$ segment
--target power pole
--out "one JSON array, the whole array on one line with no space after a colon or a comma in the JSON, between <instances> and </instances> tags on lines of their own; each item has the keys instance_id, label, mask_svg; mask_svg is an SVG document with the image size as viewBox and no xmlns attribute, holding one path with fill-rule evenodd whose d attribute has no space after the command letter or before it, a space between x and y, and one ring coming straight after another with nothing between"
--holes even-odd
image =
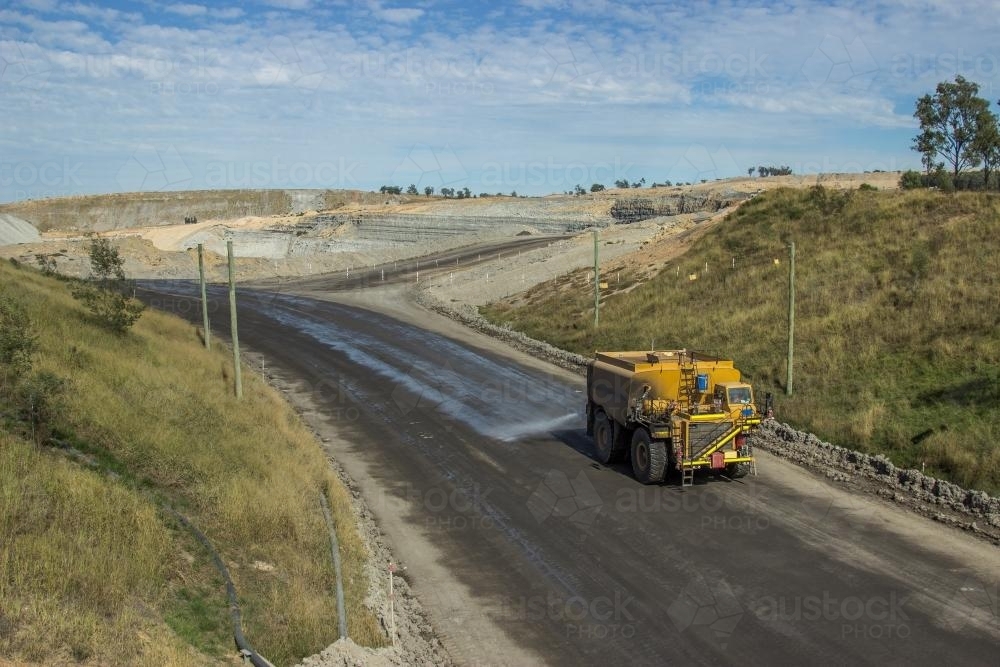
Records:
<instances>
[{"instance_id":1,"label":"power pole","mask_svg":"<svg viewBox=\"0 0 1000 667\"><path fill-rule=\"evenodd\" d=\"M593 230L594 246L594 297L595 303L594 322L595 330L599 325L599 303L600 289L599 266L599 252L598 248L599 234L597 229Z\"/></svg>"},{"instance_id":2,"label":"power pole","mask_svg":"<svg viewBox=\"0 0 1000 667\"><path fill-rule=\"evenodd\" d=\"M231 320L231 333L234 361L234 372L236 395L237 399L242 399L243 391L242 391L241 368L237 324L236 296L234 274L235 274L233 250L233 241L228 239L227 244L230 310Z\"/></svg>"},{"instance_id":3,"label":"power pole","mask_svg":"<svg viewBox=\"0 0 1000 667\"><path fill-rule=\"evenodd\" d=\"M197 246L198 252L198 260L200 279L200 286L201 302L203 318L204 342L206 349L210 350L210 333L207 300L203 253L203 244L199 243Z\"/></svg>"},{"instance_id":4,"label":"power pole","mask_svg":"<svg viewBox=\"0 0 1000 667\"><path fill-rule=\"evenodd\" d=\"M788 341L787 362L786 395L792 395L793 389L793 369L794 335L795 297L795 243L790 241L789 250L789 288Z\"/></svg>"}]
</instances>

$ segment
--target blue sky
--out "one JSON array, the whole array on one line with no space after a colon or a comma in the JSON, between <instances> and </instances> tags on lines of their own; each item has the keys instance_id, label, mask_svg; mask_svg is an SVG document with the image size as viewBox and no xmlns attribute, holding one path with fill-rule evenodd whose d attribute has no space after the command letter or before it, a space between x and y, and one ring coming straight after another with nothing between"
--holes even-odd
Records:
<instances>
[{"instance_id":1,"label":"blue sky","mask_svg":"<svg viewBox=\"0 0 1000 667\"><path fill-rule=\"evenodd\" d=\"M631 3L596 0L526 0L510 3L274 0L240 5L155 2L93 4L82 0L11 0L0 8L0 201L102 192L254 187L378 188L382 184L469 188L474 192L542 194L619 180L686 181L741 175L754 165L789 165L798 173L919 168L919 156L911 150L914 99L959 73L979 83L992 104L1000 97L1000 57L996 48L1000 12L993 2L778 2Z\"/></svg>"}]
</instances>

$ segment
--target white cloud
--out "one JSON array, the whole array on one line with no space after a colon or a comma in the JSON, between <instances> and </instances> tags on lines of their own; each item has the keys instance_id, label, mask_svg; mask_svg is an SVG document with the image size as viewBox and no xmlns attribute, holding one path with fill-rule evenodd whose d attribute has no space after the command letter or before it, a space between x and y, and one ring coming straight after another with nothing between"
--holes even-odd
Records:
<instances>
[{"instance_id":1,"label":"white cloud","mask_svg":"<svg viewBox=\"0 0 1000 667\"><path fill-rule=\"evenodd\" d=\"M209 10L211 15L214 17L226 20L239 18L244 16L244 11L237 7L231 7L227 8L214 8Z\"/></svg>"},{"instance_id":2,"label":"white cloud","mask_svg":"<svg viewBox=\"0 0 1000 667\"><path fill-rule=\"evenodd\" d=\"M845 124L886 128L902 128L913 126L913 118L908 112L901 115L895 111L893 103L887 99L842 91L799 89L780 89L763 95L738 91L722 95L723 100L732 105L776 115L784 115L826 117Z\"/></svg>"},{"instance_id":3,"label":"white cloud","mask_svg":"<svg viewBox=\"0 0 1000 667\"><path fill-rule=\"evenodd\" d=\"M673 164L708 173L708 155L718 172L758 161L839 167L860 155L875 165L881 151L901 167L919 160L909 149L914 99L940 81L964 72L983 86L982 94L993 102L1000 96L1000 55L993 59L996 27L986 20L970 24L950 11L885 5L874 12L861 4L836 7L798 0L781 5L733 5L708 15L696 5L667 8L581 0L559 15L533 15L521 8L472 18L422 3L409 7L373 2L336 10L288 11L181 3L173 5L171 25L158 25L155 18L71 0L59 15L0 8L0 111L15 142L4 145L4 160L46 161L54 156L93 164L93 190L117 190L115 175L139 145L173 146L191 171L191 187L200 187L206 160L240 163L275 159L313 163L318 155L359 161L358 186L384 183L413 145L447 146L468 171L471 189L484 165L550 161L586 165L620 164L623 177L662 180ZM270 0L267 5L289 10L308 9L308 0ZM574 185L554 178L525 191L563 190ZM0 201L14 195L0 188Z\"/></svg>"},{"instance_id":4,"label":"white cloud","mask_svg":"<svg viewBox=\"0 0 1000 667\"><path fill-rule=\"evenodd\" d=\"M295 10L299 11L309 9L312 5L311 0L264 0L264 4L277 8Z\"/></svg>"},{"instance_id":5,"label":"white cloud","mask_svg":"<svg viewBox=\"0 0 1000 667\"><path fill-rule=\"evenodd\" d=\"M21 0L17 4L29 9L45 12L53 11L56 6L55 0Z\"/></svg>"},{"instance_id":6,"label":"white cloud","mask_svg":"<svg viewBox=\"0 0 1000 667\"><path fill-rule=\"evenodd\" d=\"M122 12L111 8L101 7L79 3L64 5L61 8L70 13L92 20L99 21L103 23L109 23L117 21L123 18Z\"/></svg>"},{"instance_id":7,"label":"white cloud","mask_svg":"<svg viewBox=\"0 0 1000 667\"><path fill-rule=\"evenodd\" d=\"M367 6L372 15L379 20L398 25L406 25L418 19L424 15L424 10L419 8L406 7L386 8L380 0L368 0Z\"/></svg>"},{"instance_id":8,"label":"white cloud","mask_svg":"<svg viewBox=\"0 0 1000 667\"><path fill-rule=\"evenodd\" d=\"M382 9L376 12L376 16L381 19L396 24L407 24L419 18L424 15L424 10L417 8L389 8L387 9Z\"/></svg>"},{"instance_id":9,"label":"white cloud","mask_svg":"<svg viewBox=\"0 0 1000 667\"><path fill-rule=\"evenodd\" d=\"M164 9L168 12L188 17L200 16L205 15L208 11L206 7L202 5L183 3L167 5Z\"/></svg>"},{"instance_id":10,"label":"white cloud","mask_svg":"<svg viewBox=\"0 0 1000 667\"><path fill-rule=\"evenodd\" d=\"M560 8L565 4L563 0L518 0L518 4L536 11L547 9L555 9Z\"/></svg>"}]
</instances>

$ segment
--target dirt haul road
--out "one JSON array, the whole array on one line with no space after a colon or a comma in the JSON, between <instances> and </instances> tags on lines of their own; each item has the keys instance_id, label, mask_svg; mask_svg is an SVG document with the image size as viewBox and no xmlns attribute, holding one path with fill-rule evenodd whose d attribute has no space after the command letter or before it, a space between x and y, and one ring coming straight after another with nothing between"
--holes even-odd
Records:
<instances>
[{"instance_id":1,"label":"dirt haul road","mask_svg":"<svg viewBox=\"0 0 1000 667\"><path fill-rule=\"evenodd\" d=\"M1000 561L996 547L874 499L860 498L783 460L761 454L758 475L736 482L704 479L684 492L674 485L643 487L623 468L596 464L583 429L581 378L533 359L408 303L405 284L324 294L320 280L310 280L306 297L285 284L281 291L240 291L240 336L292 390L291 395L361 491L453 659L460 664L994 664L1000 632L996 598ZM201 321L193 284L153 283L146 297L158 306ZM214 330L228 331L226 291L219 285L210 291Z\"/></svg>"}]
</instances>

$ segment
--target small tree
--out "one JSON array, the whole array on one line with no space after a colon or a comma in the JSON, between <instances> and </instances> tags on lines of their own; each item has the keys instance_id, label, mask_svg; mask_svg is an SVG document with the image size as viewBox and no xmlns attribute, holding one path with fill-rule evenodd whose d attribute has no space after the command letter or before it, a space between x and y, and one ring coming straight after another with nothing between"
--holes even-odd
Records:
<instances>
[{"instance_id":1,"label":"small tree","mask_svg":"<svg viewBox=\"0 0 1000 667\"><path fill-rule=\"evenodd\" d=\"M92 273L102 288L108 287L111 283L125 281L124 262L117 248L112 245L108 239L94 236L91 241L89 252Z\"/></svg>"},{"instance_id":2,"label":"small tree","mask_svg":"<svg viewBox=\"0 0 1000 667\"><path fill-rule=\"evenodd\" d=\"M8 375L15 379L24 374L31 368L33 355L37 349L37 339L28 315L20 304L7 296L0 295L0 375L3 379L0 389L8 383Z\"/></svg>"},{"instance_id":3,"label":"small tree","mask_svg":"<svg viewBox=\"0 0 1000 667\"><path fill-rule=\"evenodd\" d=\"M433 195L435 188L431 186L427 186L424 188L424 192L425 196L429 197Z\"/></svg>"},{"instance_id":4,"label":"small tree","mask_svg":"<svg viewBox=\"0 0 1000 667\"><path fill-rule=\"evenodd\" d=\"M919 121L921 132L913 141L912 149L922 154L922 161L929 174L935 163L935 158L940 155L952 168L952 176L956 178L962 169L979 165L981 159L974 146L981 123L989 116L987 100L978 97L979 85L958 75L953 82L942 82L938 84L934 95L925 95L917 100L914 116Z\"/></svg>"},{"instance_id":5,"label":"small tree","mask_svg":"<svg viewBox=\"0 0 1000 667\"><path fill-rule=\"evenodd\" d=\"M989 188L990 175L1000 162L1000 129L998 129L998 120L996 115L986 107L980 109L980 114L976 122L976 133L971 143L970 150L978 159L983 167L983 186L985 190Z\"/></svg>"},{"instance_id":6,"label":"small tree","mask_svg":"<svg viewBox=\"0 0 1000 667\"><path fill-rule=\"evenodd\" d=\"M594 193L595 192L605 191L605 187L603 184L595 183L590 187L590 192Z\"/></svg>"},{"instance_id":7,"label":"small tree","mask_svg":"<svg viewBox=\"0 0 1000 667\"><path fill-rule=\"evenodd\" d=\"M405 192L409 195L416 195L419 193L415 184L410 184Z\"/></svg>"},{"instance_id":8,"label":"small tree","mask_svg":"<svg viewBox=\"0 0 1000 667\"><path fill-rule=\"evenodd\" d=\"M92 313L106 326L117 333L126 333L140 317L146 306L129 294L134 291L134 287L126 278L123 266L124 261L119 252L107 239L94 236L91 241L89 251L92 275L90 280L79 285L73 292L73 296L88 306Z\"/></svg>"}]
</instances>

